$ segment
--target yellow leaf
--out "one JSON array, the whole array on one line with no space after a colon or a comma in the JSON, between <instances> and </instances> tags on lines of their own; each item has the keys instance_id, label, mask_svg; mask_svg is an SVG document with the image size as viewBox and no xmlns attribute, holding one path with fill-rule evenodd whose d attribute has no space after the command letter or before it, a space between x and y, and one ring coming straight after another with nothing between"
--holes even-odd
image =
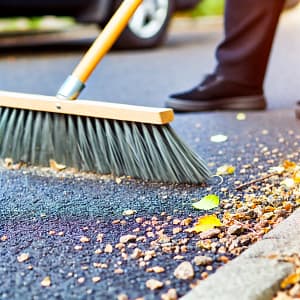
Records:
<instances>
[{"instance_id":1,"label":"yellow leaf","mask_svg":"<svg viewBox=\"0 0 300 300\"><path fill-rule=\"evenodd\" d=\"M235 167L231 165L224 165L220 167L217 170L216 175L230 175L234 173L235 171Z\"/></svg>"},{"instance_id":2,"label":"yellow leaf","mask_svg":"<svg viewBox=\"0 0 300 300\"><path fill-rule=\"evenodd\" d=\"M65 165L59 164L54 160L52 159L49 160L50 168L56 171L60 171L65 169L66 167Z\"/></svg>"},{"instance_id":3,"label":"yellow leaf","mask_svg":"<svg viewBox=\"0 0 300 300\"><path fill-rule=\"evenodd\" d=\"M281 283L281 288L284 289L290 285L293 285L299 282L300 282L300 274L298 273L294 273L290 275L284 279Z\"/></svg>"},{"instance_id":4,"label":"yellow leaf","mask_svg":"<svg viewBox=\"0 0 300 300\"><path fill-rule=\"evenodd\" d=\"M298 184L299 182L300 184L300 171L298 171L293 174L293 178L294 182Z\"/></svg>"},{"instance_id":5,"label":"yellow leaf","mask_svg":"<svg viewBox=\"0 0 300 300\"><path fill-rule=\"evenodd\" d=\"M218 227L222 226L222 224L220 220L218 219L216 215L205 215L207 216L200 217L194 227L194 231L197 233L203 232L215 228L213 227Z\"/></svg>"}]
</instances>

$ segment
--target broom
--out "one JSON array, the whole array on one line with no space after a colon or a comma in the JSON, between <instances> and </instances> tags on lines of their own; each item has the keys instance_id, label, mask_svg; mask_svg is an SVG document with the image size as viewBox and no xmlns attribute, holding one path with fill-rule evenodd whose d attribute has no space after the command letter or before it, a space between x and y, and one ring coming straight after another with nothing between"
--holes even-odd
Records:
<instances>
[{"instance_id":1,"label":"broom","mask_svg":"<svg viewBox=\"0 0 300 300\"><path fill-rule=\"evenodd\" d=\"M51 159L64 165L86 171L94 171L103 174L124 175L145 180L175 183L199 183L204 181L211 175L204 161L188 148L179 138L169 125L174 117L173 110L84 100L70 101L77 98L89 76L102 58L106 54L125 27L142 0L125 0L80 62L72 74L67 79L58 92L56 97L0 91L0 158L10 157L15 162L23 162L34 165L48 166Z\"/></svg>"}]
</instances>

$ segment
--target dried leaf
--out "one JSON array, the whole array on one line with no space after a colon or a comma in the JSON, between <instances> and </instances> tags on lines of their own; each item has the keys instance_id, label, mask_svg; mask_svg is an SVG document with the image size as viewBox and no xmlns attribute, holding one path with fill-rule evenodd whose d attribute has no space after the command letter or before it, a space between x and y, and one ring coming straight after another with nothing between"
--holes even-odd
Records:
<instances>
[{"instance_id":1,"label":"dried leaf","mask_svg":"<svg viewBox=\"0 0 300 300\"><path fill-rule=\"evenodd\" d=\"M228 140L228 137L222 134L217 134L219 135L215 135L211 136L210 141L212 142L219 143L224 142Z\"/></svg>"},{"instance_id":2,"label":"dried leaf","mask_svg":"<svg viewBox=\"0 0 300 300\"><path fill-rule=\"evenodd\" d=\"M283 167L286 169L292 169L296 167L296 163L288 160L285 160L283 163Z\"/></svg>"},{"instance_id":3,"label":"dried leaf","mask_svg":"<svg viewBox=\"0 0 300 300\"><path fill-rule=\"evenodd\" d=\"M213 194L210 194L204 197L199 201L192 204L193 208L201 210L208 210L213 209L219 206L220 201L218 196Z\"/></svg>"},{"instance_id":4,"label":"dried leaf","mask_svg":"<svg viewBox=\"0 0 300 300\"><path fill-rule=\"evenodd\" d=\"M220 220L218 219L216 215L205 215L207 216L200 217L194 227L194 231L197 233L203 232L214 228L222 226L222 224Z\"/></svg>"},{"instance_id":5,"label":"dried leaf","mask_svg":"<svg viewBox=\"0 0 300 300\"><path fill-rule=\"evenodd\" d=\"M61 171L65 169L66 167L65 165L59 164L55 161L55 160L51 159L49 161L50 168L56 171Z\"/></svg>"},{"instance_id":6,"label":"dried leaf","mask_svg":"<svg viewBox=\"0 0 300 300\"><path fill-rule=\"evenodd\" d=\"M294 273L290 275L284 279L281 283L281 288L284 289L290 285L293 285L299 282L300 282L300 274L298 273Z\"/></svg>"},{"instance_id":7,"label":"dried leaf","mask_svg":"<svg viewBox=\"0 0 300 300\"><path fill-rule=\"evenodd\" d=\"M235 171L235 167L231 165L224 165L220 167L217 170L216 175L230 175L234 173Z\"/></svg>"}]
</instances>

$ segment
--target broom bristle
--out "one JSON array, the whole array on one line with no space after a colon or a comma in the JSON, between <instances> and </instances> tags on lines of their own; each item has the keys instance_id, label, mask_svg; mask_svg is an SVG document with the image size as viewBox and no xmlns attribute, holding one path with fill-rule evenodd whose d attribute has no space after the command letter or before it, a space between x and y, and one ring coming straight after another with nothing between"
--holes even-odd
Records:
<instances>
[{"instance_id":1,"label":"broom bristle","mask_svg":"<svg viewBox=\"0 0 300 300\"><path fill-rule=\"evenodd\" d=\"M15 162L22 161L34 165L49 166L49 160L53 159L59 163L85 171L93 171L103 174L112 174L118 176L124 175L147 180L174 183L199 183L204 181L211 175L204 161L188 148L178 137L169 125L156 125L94 118L26 110L0 107L0 158L11 157Z\"/></svg>"}]
</instances>

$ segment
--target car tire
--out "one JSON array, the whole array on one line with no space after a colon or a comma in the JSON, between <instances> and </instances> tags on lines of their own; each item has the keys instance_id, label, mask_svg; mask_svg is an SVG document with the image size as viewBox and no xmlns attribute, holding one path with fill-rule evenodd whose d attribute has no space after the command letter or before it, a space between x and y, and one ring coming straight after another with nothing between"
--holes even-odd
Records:
<instances>
[{"instance_id":1,"label":"car tire","mask_svg":"<svg viewBox=\"0 0 300 300\"><path fill-rule=\"evenodd\" d=\"M162 44L166 36L168 27L174 8L174 0L144 0L140 7L139 7L126 28L117 41L114 47L121 49L141 49L157 47ZM120 5L121 1L117 0L115 10Z\"/></svg>"}]
</instances>

